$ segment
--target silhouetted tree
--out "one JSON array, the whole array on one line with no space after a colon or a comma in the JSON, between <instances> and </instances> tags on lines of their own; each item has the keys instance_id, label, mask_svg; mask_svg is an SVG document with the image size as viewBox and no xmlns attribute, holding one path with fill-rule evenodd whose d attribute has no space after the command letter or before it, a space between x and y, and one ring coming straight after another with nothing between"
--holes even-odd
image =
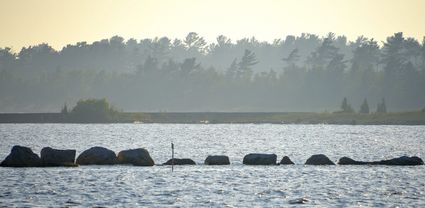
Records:
<instances>
[{"instance_id":1,"label":"silhouetted tree","mask_svg":"<svg viewBox=\"0 0 425 208\"><path fill-rule=\"evenodd\" d=\"M384 68L385 72L390 75L395 75L395 73L399 72L403 69L404 65L406 62L405 56L403 53L403 46L404 40L403 33L399 32L401 33L395 33L394 36L388 37L386 42L384 43L383 54L383 60L382 60L385 65Z\"/></svg>"},{"instance_id":2,"label":"silhouetted tree","mask_svg":"<svg viewBox=\"0 0 425 208\"><path fill-rule=\"evenodd\" d=\"M252 76L253 72L252 70L252 66L256 65L258 62L256 58L256 54L251 51L246 49L244 52L244 54L241 59L241 60L238 64L238 70L236 76L240 78L243 78L247 80L250 80Z\"/></svg>"},{"instance_id":3,"label":"silhouetted tree","mask_svg":"<svg viewBox=\"0 0 425 208\"><path fill-rule=\"evenodd\" d=\"M381 48L375 40L361 36L354 41L348 41L344 35L338 36L332 33L322 37L312 34L303 33L299 36L288 36L276 39L271 43L258 40L254 37L231 41L227 36L219 35L214 43L209 44L196 33L189 33L186 38L172 40L167 37L137 40L116 36L89 43L84 41L67 45L58 51L45 43L20 49L16 52L9 48L0 48L0 112L16 112L57 111L57 107L63 104L64 100L75 102L82 97L105 97L129 111L156 111L160 110L179 111L272 111L322 111L334 105L334 101L346 96L358 100L365 97L391 97L392 110L402 111L422 108L425 98L422 91L425 87L425 38L420 42L414 38L404 37L401 32L387 38Z\"/></svg>"},{"instance_id":4,"label":"silhouetted tree","mask_svg":"<svg viewBox=\"0 0 425 208\"><path fill-rule=\"evenodd\" d=\"M375 112L380 113L387 113L387 109L386 105L385 100L383 97L381 103L378 103L377 107L377 111Z\"/></svg>"},{"instance_id":5,"label":"silhouetted tree","mask_svg":"<svg viewBox=\"0 0 425 208\"><path fill-rule=\"evenodd\" d=\"M181 65L181 70L184 76L187 76L195 71L200 69L200 64L198 63L196 63L196 58L187 58L189 59L185 59Z\"/></svg>"},{"instance_id":6,"label":"silhouetted tree","mask_svg":"<svg viewBox=\"0 0 425 208\"><path fill-rule=\"evenodd\" d=\"M62 114L68 114L68 108L66 103L65 103L62 108L61 111Z\"/></svg>"},{"instance_id":7,"label":"silhouetted tree","mask_svg":"<svg viewBox=\"0 0 425 208\"><path fill-rule=\"evenodd\" d=\"M338 48L337 48L333 45L334 35L333 33L329 33L327 37L325 38L324 39L320 47L317 48L311 55L308 60L308 62L310 62L312 69L325 69L325 66L328 65L331 60L335 58L338 54Z\"/></svg>"},{"instance_id":8,"label":"silhouetted tree","mask_svg":"<svg viewBox=\"0 0 425 208\"><path fill-rule=\"evenodd\" d=\"M70 113L71 115L72 120L82 122L106 122L111 121L114 116L116 115L117 111L112 107L110 105L106 100L107 99L88 99L86 100L79 100L76 105L72 110Z\"/></svg>"},{"instance_id":9,"label":"silhouetted tree","mask_svg":"<svg viewBox=\"0 0 425 208\"><path fill-rule=\"evenodd\" d=\"M368 99L364 99L364 100L361 106L360 105L360 109L359 113L365 114L369 114L369 106L367 100Z\"/></svg>"},{"instance_id":10,"label":"silhouetted tree","mask_svg":"<svg viewBox=\"0 0 425 208\"><path fill-rule=\"evenodd\" d=\"M188 50L194 50L202 53L205 52L206 41L196 33L194 32L190 32L186 37L184 41L185 44Z\"/></svg>"},{"instance_id":11,"label":"silhouetted tree","mask_svg":"<svg viewBox=\"0 0 425 208\"><path fill-rule=\"evenodd\" d=\"M359 39L359 46L355 48L353 52L352 65L351 69L354 71L360 71L377 69L379 62L380 53L380 49L376 41L372 40L374 39L369 40L365 38L363 39Z\"/></svg>"},{"instance_id":12,"label":"silhouetted tree","mask_svg":"<svg viewBox=\"0 0 425 208\"><path fill-rule=\"evenodd\" d=\"M294 68L300 57L298 52L300 51L296 48L291 51L291 52L286 58L282 58L282 60L286 62L289 67Z\"/></svg>"},{"instance_id":13,"label":"silhouetted tree","mask_svg":"<svg viewBox=\"0 0 425 208\"><path fill-rule=\"evenodd\" d=\"M11 70L13 67L16 60L16 56L11 50L11 48L7 47L5 48L0 48L0 71L5 70Z\"/></svg>"},{"instance_id":14,"label":"silhouetted tree","mask_svg":"<svg viewBox=\"0 0 425 208\"><path fill-rule=\"evenodd\" d=\"M353 113L354 111L350 104L348 102L346 97L344 97L344 98L341 105L341 112L346 113Z\"/></svg>"},{"instance_id":15,"label":"silhouetted tree","mask_svg":"<svg viewBox=\"0 0 425 208\"><path fill-rule=\"evenodd\" d=\"M230 79L234 79L235 78L238 71L238 65L236 57L232 62L228 69L227 69L226 73L226 77Z\"/></svg>"}]
</instances>

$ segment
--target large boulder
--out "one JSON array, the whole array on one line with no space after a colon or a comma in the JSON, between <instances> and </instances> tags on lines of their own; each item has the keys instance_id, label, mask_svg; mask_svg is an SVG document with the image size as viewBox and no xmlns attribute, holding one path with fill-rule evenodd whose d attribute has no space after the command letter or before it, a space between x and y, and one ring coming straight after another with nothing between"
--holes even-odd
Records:
<instances>
[{"instance_id":1,"label":"large boulder","mask_svg":"<svg viewBox=\"0 0 425 208\"><path fill-rule=\"evenodd\" d=\"M41 151L40 156L41 154L41 159L42 165L46 167L67 166L76 166L75 161L76 150L69 150L71 149L63 150L55 149L48 147L44 147Z\"/></svg>"},{"instance_id":2,"label":"large boulder","mask_svg":"<svg viewBox=\"0 0 425 208\"><path fill-rule=\"evenodd\" d=\"M250 153L252 154L245 155L243 159L243 164L248 165L276 165L277 155L275 154L268 154Z\"/></svg>"},{"instance_id":3,"label":"large boulder","mask_svg":"<svg viewBox=\"0 0 425 208\"><path fill-rule=\"evenodd\" d=\"M230 164L229 157L224 155L211 155L207 157L204 162L205 165L228 165Z\"/></svg>"},{"instance_id":4,"label":"large boulder","mask_svg":"<svg viewBox=\"0 0 425 208\"><path fill-rule=\"evenodd\" d=\"M294 164L290 159L288 156L284 156L281 160L279 164L282 165L293 165Z\"/></svg>"},{"instance_id":5,"label":"large boulder","mask_svg":"<svg viewBox=\"0 0 425 208\"><path fill-rule=\"evenodd\" d=\"M5 160L0 163L0 166L7 167L37 167L41 166L41 160L39 156L33 152L30 148L16 145L12 147L11 152L5 159Z\"/></svg>"},{"instance_id":6,"label":"large boulder","mask_svg":"<svg viewBox=\"0 0 425 208\"><path fill-rule=\"evenodd\" d=\"M117 163L117 157L114 151L111 150L103 147L99 147L97 146L95 147L91 147L91 148L84 151L79 155L76 161L77 164L82 165L112 165Z\"/></svg>"},{"instance_id":7,"label":"large boulder","mask_svg":"<svg viewBox=\"0 0 425 208\"><path fill-rule=\"evenodd\" d=\"M388 160L382 160L378 162L374 162L374 163L382 165L386 165L403 166L409 166L420 165L424 165L424 163L422 159L418 157L415 156L411 157L406 156L402 156L402 157L395 158Z\"/></svg>"},{"instance_id":8,"label":"large boulder","mask_svg":"<svg viewBox=\"0 0 425 208\"><path fill-rule=\"evenodd\" d=\"M406 156L402 156L402 157L390 159L390 160L373 161L371 162L357 161L347 157L343 157L339 159L338 164L341 165L382 165L401 166L409 166L420 165L424 165L424 163L422 159L418 157L415 156L411 157Z\"/></svg>"},{"instance_id":9,"label":"large boulder","mask_svg":"<svg viewBox=\"0 0 425 208\"><path fill-rule=\"evenodd\" d=\"M313 155L309 158L307 160L305 164L308 165L335 165L335 163L330 160L326 155L320 154L315 154L317 155Z\"/></svg>"},{"instance_id":10,"label":"large boulder","mask_svg":"<svg viewBox=\"0 0 425 208\"><path fill-rule=\"evenodd\" d=\"M124 150L118 153L118 158L117 156L118 163L123 164L131 164L137 166L151 166L155 165L155 164L149 153L146 149L142 148L136 148L138 149L134 149Z\"/></svg>"},{"instance_id":11,"label":"large boulder","mask_svg":"<svg viewBox=\"0 0 425 208\"><path fill-rule=\"evenodd\" d=\"M172 164L177 165L196 165L196 164L192 159L186 158L178 159L180 158L169 159L166 163L163 163L163 165L174 165Z\"/></svg>"},{"instance_id":12,"label":"large boulder","mask_svg":"<svg viewBox=\"0 0 425 208\"><path fill-rule=\"evenodd\" d=\"M339 159L337 163L337 164L342 165L362 165L369 164L368 162L358 161L352 159L348 157L343 157Z\"/></svg>"}]
</instances>

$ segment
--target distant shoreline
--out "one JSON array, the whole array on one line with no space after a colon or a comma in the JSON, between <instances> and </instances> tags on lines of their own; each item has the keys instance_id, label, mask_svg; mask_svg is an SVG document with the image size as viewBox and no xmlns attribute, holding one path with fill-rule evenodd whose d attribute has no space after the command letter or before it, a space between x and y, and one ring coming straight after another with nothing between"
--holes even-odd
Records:
<instances>
[{"instance_id":1,"label":"distant shoreline","mask_svg":"<svg viewBox=\"0 0 425 208\"><path fill-rule=\"evenodd\" d=\"M263 124L267 123L276 124L329 124L352 125L425 125L425 112L415 111L417 112L408 112L386 113L380 114L376 113L368 114L346 113L324 113L302 112L122 112L113 118L100 122L94 122L82 120L71 120L67 114L59 113L0 113L0 123L171 123L194 124L207 124L246 123Z\"/></svg>"}]
</instances>

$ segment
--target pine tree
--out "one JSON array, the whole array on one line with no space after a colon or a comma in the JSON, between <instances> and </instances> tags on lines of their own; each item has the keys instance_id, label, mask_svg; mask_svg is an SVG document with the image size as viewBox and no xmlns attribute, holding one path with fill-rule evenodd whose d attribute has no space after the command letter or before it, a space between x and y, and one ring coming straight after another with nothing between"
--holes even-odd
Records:
<instances>
[{"instance_id":1,"label":"pine tree","mask_svg":"<svg viewBox=\"0 0 425 208\"><path fill-rule=\"evenodd\" d=\"M381 103L378 103L377 110L376 112L379 113L387 113L387 109L386 105L385 100L383 97Z\"/></svg>"},{"instance_id":2,"label":"pine tree","mask_svg":"<svg viewBox=\"0 0 425 208\"><path fill-rule=\"evenodd\" d=\"M250 80L252 76L253 73L252 66L256 65L258 62L255 53L247 49L245 49L244 54L241 59L241 60L238 64L239 67L237 77L242 78L243 78L246 80Z\"/></svg>"},{"instance_id":3,"label":"pine tree","mask_svg":"<svg viewBox=\"0 0 425 208\"><path fill-rule=\"evenodd\" d=\"M360 109L360 111L358 112L365 114L369 114L369 108L367 100L368 99L364 99L364 101L361 106Z\"/></svg>"},{"instance_id":4,"label":"pine tree","mask_svg":"<svg viewBox=\"0 0 425 208\"><path fill-rule=\"evenodd\" d=\"M68 109L66 102L61 110L61 113L64 114L68 114L69 110L68 112Z\"/></svg>"},{"instance_id":5,"label":"pine tree","mask_svg":"<svg viewBox=\"0 0 425 208\"><path fill-rule=\"evenodd\" d=\"M350 113L354 112L354 111L351 106L352 105L348 104L347 98L345 96L341 105L341 108L342 112L346 113Z\"/></svg>"}]
</instances>

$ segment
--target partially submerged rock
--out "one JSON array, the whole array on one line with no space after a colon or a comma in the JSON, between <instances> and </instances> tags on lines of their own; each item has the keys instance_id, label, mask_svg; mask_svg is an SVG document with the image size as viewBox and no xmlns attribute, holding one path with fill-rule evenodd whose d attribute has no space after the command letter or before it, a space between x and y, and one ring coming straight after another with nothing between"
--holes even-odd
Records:
<instances>
[{"instance_id":1,"label":"partially submerged rock","mask_svg":"<svg viewBox=\"0 0 425 208\"><path fill-rule=\"evenodd\" d=\"M293 165L294 164L290 159L288 156L284 156L281 160L279 164L282 165Z\"/></svg>"},{"instance_id":2,"label":"partially submerged rock","mask_svg":"<svg viewBox=\"0 0 425 208\"><path fill-rule=\"evenodd\" d=\"M405 156L401 156L403 157L400 157L388 160L382 160L376 163L380 164L385 165L404 166L423 165L424 165L424 163L422 159L418 157L415 156L411 157Z\"/></svg>"},{"instance_id":3,"label":"partially submerged rock","mask_svg":"<svg viewBox=\"0 0 425 208\"><path fill-rule=\"evenodd\" d=\"M117 157L114 151L111 150L103 147L99 147L97 146L86 150L81 153L78 157L76 161L77 164L82 165L112 165L117 163Z\"/></svg>"},{"instance_id":4,"label":"partially submerged rock","mask_svg":"<svg viewBox=\"0 0 425 208\"><path fill-rule=\"evenodd\" d=\"M243 164L248 165L276 165L276 162L277 158L276 154L266 154L253 153L246 155L243 159Z\"/></svg>"},{"instance_id":5,"label":"partially submerged rock","mask_svg":"<svg viewBox=\"0 0 425 208\"><path fill-rule=\"evenodd\" d=\"M368 164L368 162L358 161L356 161L348 157L343 157L339 159L337 163L337 164L342 165L364 165Z\"/></svg>"},{"instance_id":6,"label":"partially submerged rock","mask_svg":"<svg viewBox=\"0 0 425 208\"><path fill-rule=\"evenodd\" d=\"M196 165L196 164L192 159L186 158L178 159L180 158L169 159L166 163L162 164L165 165Z\"/></svg>"},{"instance_id":7,"label":"partially submerged rock","mask_svg":"<svg viewBox=\"0 0 425 208\"><path fill-rule=\"evenodd\" d=\"M338 164L341 165L381 165L400 166L407 166L424 165L424 163L422 159L418 157L415 156L411 157L405 156L401 156L403 157L394 158L389 160L373 161L371 162L357 161L347 157L343 157L339 159Z\"/></svg>"},{"instance_id":8,"label":"partially submerged rock","mask_svg":"<svg viewBox=\"0 0 425 208\"><path fill-rule=\"evenodd\" d=\"M5 159L5 160L0 163L0 166L7 167L37 167L41 166L41 160L39 156L33 152L30 148L17 145L16 145L12 147L11 152Z\"/></svg>"},{"instance_id":9,"label":"partially submerged rock","mask_svg":"<svg viewBox=\"0 0 425 208\"><path fill-rule=\"evenodd\" d=\"M136 148L138 149L134 149L124 150L118 153L118 158L117 156L118 163L123 164L131 164L137 166L151 166L155 165L155 164L149 153L146 149L142 148Z\"/></svg>"},{"instance_id":10,"label":"partially submerged rock","mask_svg":"<svg viewBox=\"0 0 425 208\"><path fill-rule=\"evenodd\" d=\"M207 157L204 162L205 165L229 165L230 163L229 157L224 155L211 155Z\"/></svg>"},{"instance_id":11,"label":"partially submerged rock","mask_svg":"<svg viewBox=\"0 0 425 208\"><path fill-rule=\"evenodd\" d=\"M63 150L55 149L48 147L44 147L41 151L41 159L42 165L46 167L67 166L77 166L74 161L75 161L76 150Z\"/></svg>"},{"instance_id":12,"label":"partially submerged rock","mask_svg":"<svg viewBox=\"0 0 425 208\"><path fill-rule=\"evenodd\" d=\"M310 201L306 198L299 198L295 199L289 200L289 204L305 204L309 202Z\"/></svg>"},{"instance_id":13,"label":"partially submerged rock","mask_svg":"<svg viewBox=\"0 0 425 208\"><path fill-rule=\"evenodd\" d=\"M330 160L326 155L322 154L315 154L317 155L313 155L309 158L307 160L305 164L308 165L335 165L335 163Z\"/></svg>"}]
</instances>

